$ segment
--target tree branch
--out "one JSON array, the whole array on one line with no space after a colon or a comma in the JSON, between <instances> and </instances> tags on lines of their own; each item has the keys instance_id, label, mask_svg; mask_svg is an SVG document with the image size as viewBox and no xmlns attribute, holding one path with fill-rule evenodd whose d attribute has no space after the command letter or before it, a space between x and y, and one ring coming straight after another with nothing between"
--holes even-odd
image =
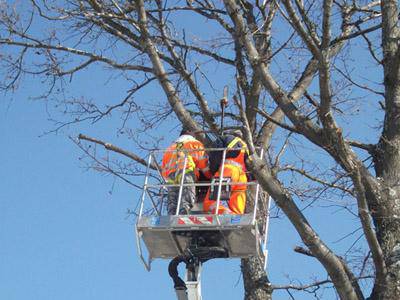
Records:
<instances>
[{"instance_id":1,"label":"tree branch","mask_svg":"<svg viewBox=\"0 0 400 300\"><path fill-rule=\"evenodd\" d=\"M139 26L140 26L142 42L145 50L153 64L154 72L158 79L165 93L170 104L178 118L183 124L192 130L196 132L201 132L202 130L200 126L196 123L185 108L180 99L177 92L169 79L167 74L161 61L158 52L150 38L149 32L147 26L147 18L143 0L135 0L137 7L137 11L139 18ZM202 134L198 137L204 142L206 142L205 138Z\"/></svg>"},{"instance_id":2,"label":"tree branch","mask_svg":"<svg viewBox=\"0 0 400 300\"><path fill-rule=\"evenodd\" d=\"M131 152L124 150L123 149L106 142L81 134L79 134L78 139L80 140L84 140L97 144L104 146L105 149L121 154L147 167L147 161L142 158L139 156ZM153 163L150 167L154 170L157 170L157 166Z\"/></svg>"}]
</instances>

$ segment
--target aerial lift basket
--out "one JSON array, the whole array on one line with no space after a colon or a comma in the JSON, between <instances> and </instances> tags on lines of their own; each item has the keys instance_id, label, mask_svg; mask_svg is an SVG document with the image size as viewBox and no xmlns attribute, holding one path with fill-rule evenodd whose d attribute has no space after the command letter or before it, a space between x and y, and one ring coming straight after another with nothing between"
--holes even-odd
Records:
<instances>
[{"instance_id":1,"label":"aerial lift basket","mask_svg":"<svg viewBox=\"0 0 400 300\"><path fill-rule=\"evenodd\" d=\"M260 188L259 184L255 181L247 182L247 191L253 191L247 195L246 213L242 215L220 214L205 214L201 208L201 203L196 203L189 215L178 215L184 186L193 185L200 189L208 189L212 183L208 182L198 182L191 184L184 183L184 173L179 184L168 184L162 179L160 167L157 163L166 150L153 150L148 157L147 166L136 226L136 237L138 253L147 270L151 269L151 263L155 258L171 259L184 254L192 246L194 238L202 247L215 246L225 249L227 258L245 258L258 255L264 262L264 268L267 262L267 238L269 222L269 214L270 198L263 199L267 196ZM176 215L168 215L166 211L166 205L168 189L172 187L179 188ZM222 180L214 180L214 188L218 188L217 205L216 212L222 203L220 198L224 185L233 183L228 183ZM227 149L218 149L204 149L208 151L223 151L221 167L224 165ZM189 150L185 150L185 166ZM147 249L147 258L144 251L143 243Z\"/></svg>"}]
</instances>

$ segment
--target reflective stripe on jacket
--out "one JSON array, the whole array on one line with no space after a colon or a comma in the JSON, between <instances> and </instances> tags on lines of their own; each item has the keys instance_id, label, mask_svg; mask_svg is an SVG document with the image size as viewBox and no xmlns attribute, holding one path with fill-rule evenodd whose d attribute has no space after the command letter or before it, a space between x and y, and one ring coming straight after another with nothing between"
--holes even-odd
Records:
<instances>
[{"instance_id":1,"label":"reflective stripe on jacket","mask_svg":"<svg viewBox=\"0 0 400 300\"><path fill-rule=\"evenodd\" d=\"M168 148L163 157L162 162L162 176L169 182L174 183L178 183L182 175L185 166L185 173L194 172L197 180L199 176L199 171L202 171L205 176L209 178L211 175L208 168L208 157L204 149L204 145L200 141L189 135L182 135ZM185 165L185 156L186 158L186 168Z\"/></svg>"}]
</instances>

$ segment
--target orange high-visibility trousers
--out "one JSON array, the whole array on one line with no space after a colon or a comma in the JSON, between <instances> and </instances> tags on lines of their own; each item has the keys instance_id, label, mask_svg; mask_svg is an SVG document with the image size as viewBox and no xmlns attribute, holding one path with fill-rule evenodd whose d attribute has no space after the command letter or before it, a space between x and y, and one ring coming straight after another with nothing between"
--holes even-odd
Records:
<instances>
[{"instance_id":1,"label":"orange high-visibility trousers","mask_svg":"<svg viewBox=\"0 0 400 300\"><path fill-rule=\"evenodd\" d=\"M232 185L230 198L228 202L228 208L222 205L221 201L219 207L218 214L244 214L245 207L246 201L246 188L247 178L245 173L240 165L236 163L231 162L227 160L224 165L224 171L223 178L231 178L231 182L236 184ZM217 200L209 200L210 193L210 189L209 189L203 203L203 208L204 212L212 213L216 213ZM219 170L214 176L215 179L219 178Z\"/></svg>"}]
</instances>

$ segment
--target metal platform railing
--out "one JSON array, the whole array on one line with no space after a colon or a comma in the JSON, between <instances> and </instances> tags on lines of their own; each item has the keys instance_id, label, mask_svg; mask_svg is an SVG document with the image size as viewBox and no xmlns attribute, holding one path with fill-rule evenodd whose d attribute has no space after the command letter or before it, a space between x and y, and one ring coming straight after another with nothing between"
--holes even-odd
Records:
<instances>
[{"instance_id":1,"label":"metal platform railing","mask_svg":"<svg viewBox=\"0 0 400 300\"><path fill-rule=\"evenodd\" d=\"M219 244L227 250L229 257L246 257L257 255L263 258L266 265L267 257L267 240L269 221L269 214L270 198L264 199L261 204L259 199L265 195L256 181L251 181L239 184L246 186L248 199L246 206L246 213L242 215L217 214L222 203L221 196L222 188L227 185L237 185L237 182L224 183L222 176L215 178L215 183L202 181L193 183L185 183L185 170L190 152L199 150L181 150L184 154L184 161L182 173L179 183L173 184L167 183L162 176L162 171L159 163L163 154L170 150L154 150L149 153L136 226L136 237L138 253L147 270L150 270L152 260L156 258L171 258L182 254L189 245L194 234L213 238L219 240ZM179 210L182 203L182 195L185 187L194 187L204 190L213 186L217 189L216 207L214 215L201 211L201 202L196 204L197 210L185 215L179 215ZM179 188L176 211L174 215L168 215L166 208L166 199L170 188ZM220 174L224 174L224 167L227 154L230 150L222 148L203 149L208 153L215 151L222 151ZM148 258L145 259L143 243L147 246Z\"/></svg>"}]
</instances>

